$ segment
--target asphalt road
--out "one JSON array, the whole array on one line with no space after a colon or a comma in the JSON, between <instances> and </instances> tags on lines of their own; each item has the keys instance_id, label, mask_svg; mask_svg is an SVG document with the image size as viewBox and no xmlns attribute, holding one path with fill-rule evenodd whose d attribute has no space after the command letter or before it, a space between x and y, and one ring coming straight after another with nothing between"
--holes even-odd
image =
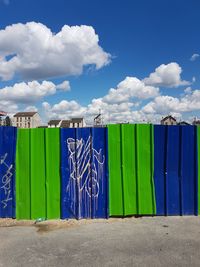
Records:
<instances>
[{"instance_id":1,"label":"asphalt road","mask_svg":"<svg viewBox=\"0 0 200 267\"><path fill-rule=\"evenodd\" d=\"M98 266L200 266L200 217L149 217L145 218L133 218L85 221L73 221L69 222L63 221L53 221L34 224L31 222L9 222L0 220L0 266L27 266L25 267L34 266Z\"/></svg>"}]
</instances>

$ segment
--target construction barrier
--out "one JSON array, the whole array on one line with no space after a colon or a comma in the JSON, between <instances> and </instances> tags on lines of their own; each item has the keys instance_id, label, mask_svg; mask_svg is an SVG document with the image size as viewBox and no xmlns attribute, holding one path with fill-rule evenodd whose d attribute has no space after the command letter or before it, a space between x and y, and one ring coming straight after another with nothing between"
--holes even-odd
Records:
<instances>
[{"instance_id":1,"label":"construction barrier","mask_svg":"<svg viewBox=\"0 0 200 267\"><path fill-rule=\"evenodd\" d=\"M123 125L108 125L108 143L109 181L109 216L116 216L139 215L156 215L154 190L153 173L154 166L153 161L153 126L141 124L142 125L121 124Z\"/></svg>"},{"instance_id":2,"label":"construction barrier","mask_svg":"<svg viewBox=\"0 0 200 267\"><path fill-rule=\"evenodd\" d=\"M145 124L117 124L102 128L57 128L17 129L13 127L0 127L0 218L8 217L20 219L39 219L102 218L112 216L151 215L198 215L200 211L200 199L199 195L200 185L200 172L198 168L200 161L200 127L192 126L168 126Z\"/></svg>"},{"instance_id":3,"label":"construction barrier","mask_svg":"<svg viewBox=\"0 0 200 267\"><path fill-rule=\"evenodd\" d=\"M60 218L60 135L59 137L60 132L58 128L50 129L39 128L37 129L18 129L17 151L16 156L16 219L27 219L48 218L46 219Z\"/></svg>"},{"instance_id":4,"label":"construction barrier","mask_svg":"<svg viewBox=\"0 0 200 267\"><path fill-rule=\"evenodd\" d=\"M196 126L154 126L154 145L155 157L154 178L156 197L157 215L197 215L198 213L197 207L198 195L197 190L198 186L197 177L197 145Z\"/></svg>"},{"instance_id":5,"label":"construction barrier","mask_svg":"<svg viewBox=\"0 0 200 267\"><path fill-rule=\"evenodd\" d=\"M16 138L16 128L12 127L0 127L0 216L1 218L12 217L10 218L15 217L15 164L15 160Z\"/></svg>"},{"instance_id":6,"label":"construction barrier","mask_svg":"<svg viewBox=\"0 0 200 267\"><path fill-rule=\"evenodd\" d=\"M107 218L107 162L107 128L78 128L76 129L61 129L61 197L61 216L63 219L70 218Z\"/></svg>"}]
</instances>

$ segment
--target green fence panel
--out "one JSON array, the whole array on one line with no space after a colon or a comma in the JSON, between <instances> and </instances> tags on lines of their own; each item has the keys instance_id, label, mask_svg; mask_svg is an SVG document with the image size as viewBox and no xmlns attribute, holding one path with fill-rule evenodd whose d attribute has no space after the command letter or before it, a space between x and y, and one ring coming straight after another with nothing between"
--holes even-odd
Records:
<instances>
[{"instance_id":1,"label":"green fence panel","mask_svg":"<svg viewBox=\"0 0 200 267\"><path fill-rule=\"evenodd\" d=\"M153 177L154 165L153 158L154 160L153 130L153 125L139 125L124 124L120 125L108 125L108 136L109 180L109 212L110 216L144 215L152 215L156 213L155 201L154 184Z\"/></svg>"},{"instance_id":2,"label":"green fence panel","mask_svg":"<svg viewBox=\"0 0 200 267\"><path fill-rule=\"evenodd\" d=\"M47 206L47 219L53 219L60 218L60 130L57 128L48 128L50 129L45 129L45 136L46 158L46 186Z\"/></svg>"},{"instance_id":3,"label":"green fence panel","mask_svg":"<svg viewBox=\"0 0 200 267\"><path fill-rule=\"evenodd\" d=\"M137 161L136 159L137 164L136 169L137 173L138 199L138 215L151 215L155 214L155 196L154 192L153 169L154 164L153 160L154 156L153 149L154 151L153 142L153 125L139 124L135 126L136 128L136 138L137 142L136 147L136 155Z\"/></svg>"},{"instance_id":4,"label":"green fence panel","mask_svg":"<svg viewBox=\"0 0 200 267\"><path fill-rule=\"evenodd\" d=\"M122 179L121 158L121 130L120 125L109 125L108 128L108 154L109 176L109 212L110 216L123 216L124 212L123 209L123 200Z\"/></svg>"},{"instance_id":5,"label":"green fence panel","mask_svg":"<svg viewBox=\"0 0 200 267\"><path fill-rule=\"evenodd\" d=\"M36 129L32 129L30 130L31 138L31 219L44 218L46 218L46 198L45 177L45 141L44 128L38 128Z\"/></svg>"},{"instance_id":6,"label":"green fence panel","mask_svg":"<svg viewBox=\"0 0 200 267\"><path fill-rule=\"evenodd\" d=\"M135 125L131 124L126 124L128 125L123 124L122 126L121 124L121 130L122 136L121 134L122 150L122 163L121 161L122 167L123 178L124 202L124 216L129 215L138 214L137 199L137 187L136 166L136 157L135 148L136 144L135 133Z\"/></svg>"},{"instance_id":7,"label":"green fence panel","mask_svg":"<svg viewBox=\"0 0 200 267\"><path fill-rule=\"evenodd\" d=\"M200 216L200 126L197 126L197 149L198 157L197 155L198 159L198 166L197 164L198 168L198 187L197 191L198 199L198 213Z\"/></svg>"},{"instance_id":8,"label":"green fence panel","mask_svg":"<svg viewBox=\"0 0 200 267\"><path fill-rule=\"evenodd\" d=\"M27 129L18 129L17 134L17 141L16 162L16 218L19 219L30 219L31 217L30 200L30 131Z\"/></svg>"}]
</instances>

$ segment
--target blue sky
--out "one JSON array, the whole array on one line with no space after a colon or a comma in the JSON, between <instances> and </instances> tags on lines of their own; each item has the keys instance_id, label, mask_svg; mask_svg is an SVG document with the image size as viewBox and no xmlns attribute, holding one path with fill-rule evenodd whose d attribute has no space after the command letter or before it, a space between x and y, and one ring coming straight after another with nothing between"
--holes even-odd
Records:
<instances>
[{"instance_id":1,"label":"blue sky","mask_svg":"<svg viewBox=\"0 0 200 267\"><path fill-rule=\"evenodd\" d=\"M44 122L52 118L67 118L75 116L84 116L89 124L100 108L106 122L118 122L159 121L161 117L169 113L173 114L179 119L191 120L195 116L200 116L200 56L200 18L199 14L200 4L198 0L185 1L175 0L162 1L132 0L117 1L77 0L70 1L62 0L53 1L41 0L0 0L0 109L6 109L11 114L21 110L29 110L37 108L42 117ZM67 30L61 32L64 25L68 25ZM60 31L59 40L54 38ZM85 28L80 25L91 26ZM47 32L50 32L51 40ZM41 55L45 59L40 59Z\"/></svg>"}]
</instances>

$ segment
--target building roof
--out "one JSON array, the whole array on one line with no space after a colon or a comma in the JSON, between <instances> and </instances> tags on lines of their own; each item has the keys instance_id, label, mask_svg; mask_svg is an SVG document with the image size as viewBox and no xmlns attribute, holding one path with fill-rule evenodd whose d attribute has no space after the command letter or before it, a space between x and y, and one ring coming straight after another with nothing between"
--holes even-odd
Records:
<instances>
[{"instance_id":1,"label":"building roof","mask_svg":"<svg viewBox=\"0 0 200 267\"><path fill-rule=\"evenodd\" d=\"M200 125L200 120L194 120L192 124L195 125Z\"/></svg>"},{"instance_id":2,"label":"building roof","mask_svg":"<svg viewBox=\"0 0 200 267\"><path fill-rule=\"evenodd\" d=\"M79 123L83 121L83 117L81 118L71 118L71 122L74 123Z\"/></svg>"},{"instance_id":3,"label":"building roof","mask_svg":"<svg viewBox=\"0 0 200 267\"><path fill-rule=\"evenodd\" d=\"M173 119L171 120L176 121L176 119L170 115L169 115L165 117L160 121L166 121L168 119Z\"/></svg>"},{"instance_id":4,"label":"building roof","mask_svg":"<svg viewBox=\"0 0 200 267\"><path fill-rule=\"evenodd\" d=\"M8 114L6 112L2 111L0 111L0 116L6 116Z\"/></svg>"},{"instance_id":5,"label":"building roof","mask_svg":"<svg viewBox=\"0 0 200 267\"><path fill-rule=\"evenodd\" d=\"M57 126L60 122L62 120L50 120L48 123L48 125L56 125Z\"/></svg>"},{"instance_id":6,"label":"building roof","mask_svg":"<svg viewBox=\"0 0 200 267\"><path fill-rule=\"evenodd\" d=\"M185 121L181 121L177 124L180 125L191 125L187 122Z\"/></svg>"},{"instance_id":7,"label":"building roof","mask_svg":"<svg viewBox=\"0 0 200 267\"><path fill-rule=\"evenodd\" d=\"M32 117L38 112L19 112L15 114L14 117Z\"/></svg>"}]
</instances>

